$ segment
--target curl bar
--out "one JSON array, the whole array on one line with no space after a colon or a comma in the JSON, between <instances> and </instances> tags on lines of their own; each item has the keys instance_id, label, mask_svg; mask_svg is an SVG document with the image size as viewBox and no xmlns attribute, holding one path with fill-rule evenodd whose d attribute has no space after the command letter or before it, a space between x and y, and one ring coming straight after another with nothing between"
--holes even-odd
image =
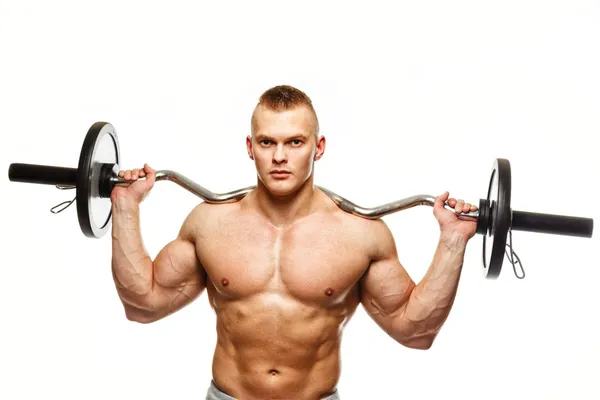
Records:
<instances>
[{"instance_id":1,"label":"curl bar","mask_svg":"<svg viewBox=\"0 0 600 400\"><path fill-rule=\"evenodd\" d=\"M77 168L60 167L32 164L14 163L9 166L9 180L17 182L54 185L61 189L76 189L77 214L81 230L87 237L100 238L107 232L111 221L111 209L110 194L115 185L126 185L131 184L118 176L120 157L119 143L114 127L108 122L96 122L89 128L82 147ZM477 221L477 233L483 235L483 265L485 278L496 278L500 274L508 237L513 230L591 238L593 233L593 219L587 218L511 210L511 172L509 160L499 158L494 161L486 198L479 201L479 211L459 215L459 218ZM363 218L374 219L420 205L433 206L435 197L430 195L416 195L372 208L362 207L323 187L318 186L341 210ZM157 181L172 181L209 203L226 203L239 201L256 187L252 186L221 194L212 192L179 173L171 170L158 170L156 176ZM514 255L511 243L511 263Z\"/></svg>"}]
</instances>

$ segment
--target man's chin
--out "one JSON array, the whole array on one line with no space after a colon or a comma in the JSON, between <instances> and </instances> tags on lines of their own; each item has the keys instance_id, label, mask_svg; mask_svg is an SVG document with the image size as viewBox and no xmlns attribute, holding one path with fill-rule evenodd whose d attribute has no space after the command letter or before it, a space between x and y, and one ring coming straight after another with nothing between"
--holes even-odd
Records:
<instances>
[{"instance_id":1,"label":"man's chin","mask_svg":"<svg viewBox=\"0 0 600 400\"><path fill-rule=\"evenodd\" d=\"M266 185L267 190L273 195L278 197L282 197L287 196L295 192L298 188L294 184L290 178L283 180L270 179Z\"/></svg>"}]
</instances>

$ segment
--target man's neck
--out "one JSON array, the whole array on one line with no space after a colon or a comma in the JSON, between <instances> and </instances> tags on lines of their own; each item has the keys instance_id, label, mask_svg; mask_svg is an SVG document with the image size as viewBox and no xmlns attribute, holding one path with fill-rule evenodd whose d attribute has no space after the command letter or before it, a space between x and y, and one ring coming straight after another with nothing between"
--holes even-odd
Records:
<instances>
[{"instance_id":1,"label":"man's neck","mask_svg":"<svg viewBox=\"0 0 600 400\"><path fill-rule=\"evenodd\" d=\"M279 227L287 226L311 214L314 210L314 201L315 191L312 177L301 186L299 190L286 196L276 196L269 192L267 188L259 180L254 193L254 201L259 212L267 218L274 226Z\"/></svg>"}]
</instances>

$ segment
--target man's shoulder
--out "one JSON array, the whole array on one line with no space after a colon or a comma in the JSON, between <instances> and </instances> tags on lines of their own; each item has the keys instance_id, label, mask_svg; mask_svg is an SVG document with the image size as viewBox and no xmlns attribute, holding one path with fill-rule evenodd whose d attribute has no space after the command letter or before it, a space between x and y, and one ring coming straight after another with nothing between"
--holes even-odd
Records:
<instances>
[{"instance_id":1,"label":"man's shoulder","mask_svg":"<svg viewBox=\"0 0 600 400\"><path fill-rule=\"evenodd\" d=\"M367 237L369 242L371 242L373 238L377 243L383 239L387 239L391 237L391 232L388 226L382 218L371 219L355 215L342 210L340 210L337 217L341 220L344 227L351 228L348 230L355 232L360 233L360 236L366 239Z\"/></svg>"},{"instance_id":2,"label":"man's shoulder","mask_svg":"<svg viewBox=\"0 0 600 400\"><path fill-rule=\"evenodd\" d=\"M331 200L332 207L329 214L333 217L331 220L333 224L338 225L334 228L350 241L359 241L370 252L379 252L381 247L389 247L390 242L393 242L394 240L391 230L383 219L379 218L372 219L350 213L341 209Z\"/></svg>"},{"instance_id":3,"label":"man's shoulder","mask_svg":"<svg viewBox=\"0 0 600 400\"><path fill-rule=\"evenodd\" d=\"M338 220L341 221L337 229L343 237L345 241L349 243L355 248L360 248L372 261L387 258L394 253L396 246L395 240L391 231L387 224L381 218L371 219L359 216L341 210L337 215Z\"/></svg>"},{"instance_id":4,"label":"man's shoulder","mask_svg":"<svg viewBox=\"0 0 600 400\"><path fill-rule=\"evenodd\" d=\"M216 203L202 202L193 207L185 219L182 229L189 232L193 232L197 235L207 230L214 230L213 228L221 221L229 216L231 216L239 210L239 206L236 202L226 203Z\"/></svg>"},{"instance_id":5,"label":"man's shoulder","mask_svg":"<svg viewBox=\"0 0 600 400\"><path fill-rule=\"evenodd\" d=\"M327 196L325 195L325 202L328 204L329 214L335 217L335 220L344 227L361 232L372 234L384 234L389 231L389 230L385 222L380 218L373 219L353 214L338 207L336 203Z\"/></svg>"},{"instance_id":6,"label":"man's shoulder","mask_svg":"<svg viewBox=\"0 0 600 400\"><path fill-rule=\"evenodd\" d=\"M217 221L229 217L234 217L240 210L239 202L217 203L201 202L194 207L191 211L188 218L189 218L195 221L200 221L205 223L209 223L212 221Z\"/></svg>"}]
</instances>

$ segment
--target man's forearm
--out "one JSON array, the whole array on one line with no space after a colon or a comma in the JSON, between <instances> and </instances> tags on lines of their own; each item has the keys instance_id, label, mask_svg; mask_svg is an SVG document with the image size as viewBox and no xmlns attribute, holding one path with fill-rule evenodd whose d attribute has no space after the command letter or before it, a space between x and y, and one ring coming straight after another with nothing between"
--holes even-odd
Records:
<instances>
[{"instance_id":1,"label":"man's forearm","mask_svg":"<svg viewBox=\"0 0 600 400\"><path fill-rule=\"evenodd\" d=\"M113 274L121 299L130 295L134 297L147 294L151 287L153 270L152 261L144 247L141 235L140 226L139 205L132 205L115 203L112 207L113 220L112 225L112 264Z\"/></svg>"},{"instance_id":2,"label":"man's forearm","mask_svg":"<svg viewBox=\"0 0 600 400\"><path fill-rule=\"evenodd\" d=\"M422 340L426 342L433 339L446 320L453 305L463 264L466 244L462 240L458 239L449 242L443 240L439 241L432 264L423 278L414 288L402 312L397 315L396 328L402 332L400 336L405 337L418 342Z\"/></svg>"}]
</instances>

